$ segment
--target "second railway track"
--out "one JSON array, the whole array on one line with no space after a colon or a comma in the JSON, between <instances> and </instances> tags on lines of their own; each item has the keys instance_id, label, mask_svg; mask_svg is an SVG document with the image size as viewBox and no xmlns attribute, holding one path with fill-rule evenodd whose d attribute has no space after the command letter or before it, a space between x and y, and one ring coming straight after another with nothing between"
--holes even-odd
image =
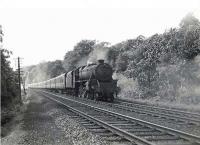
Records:
<instances>
[{"instance_id":1,"label":"second railway track","mask_svg":"<svg viewBox=\"0 0 200 145\"><path fill-rule=\"evenodd\" d=\"M42 94L46 97L59 103L65 106L74 112L87 120L89 120L89 124L88 125L95 128L95 124L96 124L107 130L111 133L121 137L121 139L123 139L131 142L134 144L149 145L153 145L157 144L162 145L200 145L200 137L183 132L173 129L168 128L160 125L158 125L145 121L135 118L118 113L108 110L92 105L83 102L68 98L63 97L60 95L42 91L37 92Z\"/></svg>"},{"instance_id":2,"label":"second railway track","mask_svg":"<svg viewBox=\"0 0 200 145\"><path fill-rule=\"evenodd\" d=\"M167 108L155 106L142 103L133 102L121 101L123 100L118 100L117 102L119 105L126 106L129 108L135 109L139 111L144 110L148 113L148 112L152 114L155 112L159 115L166 116L166 117L169 116L171 118L175 118L181 120L191 121L192 122L190 123L195 122L199 124L200 124L200 114L198 113L190 112L174 109Z\"/></svg>"}]
</instances>

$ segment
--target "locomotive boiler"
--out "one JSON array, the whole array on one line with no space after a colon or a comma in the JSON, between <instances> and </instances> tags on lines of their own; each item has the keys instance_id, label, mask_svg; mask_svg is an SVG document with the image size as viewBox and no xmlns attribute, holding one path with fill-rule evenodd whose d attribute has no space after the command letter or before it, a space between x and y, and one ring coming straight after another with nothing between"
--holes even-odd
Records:
<instances>
[{"instance_id":1,"label":"locomotive boiler","mask_svg":"<svg viewBox=\"0 0 200 145\"><path fill-rule=\"evenodd\" d=\"M112 78L112 72L113 74L111 66L106 63L104 63L104 60L98 60L98 63L96 64L90 64L86 66L80 68L79 71L79 79L82 80L88 80L93 77L94 78L95 78L100 81L110 81Z\"/></svg>"},{"instance_id":2,"label":"locomotive boiler","mask_svg":"<svg viewBox=\"0 0 200 145\"><path fill-rule=\"evenodd\" d=\"M83 97L97 100L101 100L108 101L112 102L114 98L114 93L115 95L117 85L117 81L112 79L112 76L113 72L112 68L109 64L105 63L104 64L104 60L98 60L98 63L96 64L90 64L86 66L80 67L78 70L79 76L78 80L79 84L79 94Z\"/></svg>"}]
</instances>

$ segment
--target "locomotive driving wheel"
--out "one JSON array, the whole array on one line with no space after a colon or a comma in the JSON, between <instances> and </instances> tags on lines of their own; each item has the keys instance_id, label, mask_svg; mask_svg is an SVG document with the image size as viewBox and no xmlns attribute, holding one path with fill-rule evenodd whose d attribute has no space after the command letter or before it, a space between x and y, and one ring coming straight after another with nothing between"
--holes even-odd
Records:
<instances>
[{"instance_id":1,"label":"locomotive driving wheel","mask_svg":"<svg viewBox=\"0 0 200 145\"><path fill-rule=\"evenodd\" d=\"M94 100L97 101L101 98L101 94L97 92L95 92L94 95Z\"/></svg>"},{"instance_id":2,"label":"locomotive driving wheel","mask_svg":"<svg viewBox=\"0 0 200 145\"><path fill-rule=\"evenodd\" d=\"M110 93L109 96L106 97L108 102L113 102L114 98L114 94Z\"/></svg>"},{"instance_id":3,"label":"locomotive driving wheel","mask_svg":"<svg viewBox=\"0 0 200 145\"><path fill-rule=\"evenodd\" d=\"M83 98L87 98L87 94L88 94L86 89L82 86L79 87L79 92L78 97Z\"/></svg>"}]
</instances>

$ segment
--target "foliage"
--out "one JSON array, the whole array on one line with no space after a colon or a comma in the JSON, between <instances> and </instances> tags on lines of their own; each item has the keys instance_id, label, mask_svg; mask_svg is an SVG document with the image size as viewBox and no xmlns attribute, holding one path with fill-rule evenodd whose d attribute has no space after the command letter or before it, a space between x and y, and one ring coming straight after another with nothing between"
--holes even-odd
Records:
<instances>
[{"instance_id":1,"label":"foliage","mask_svg":"<svg viewBox=\"0 0 200 145\"><path fill-rule=\"evenodd\" d=\"M12 101L18 98L19 102L21 101L21 98L19 98L19 88L17 84L18 82L18 80L15 74L15 73L10 66L10 61L9 63L8 59L10 56L10 54L12 53L5 49L1 49L1 104L3 107L7 107L7 106L12 104Z\"/></svg>"},{"instance_id":2,"label":"foliage","mask_svg":"<svg viewBox=\"0 0 200 145\"><path fill-rule=\"evenodd\" d=\"M47 72L47 73L51 79L52 78L55 77L65 72L65 71L63 67L62 61L60 60L55 60L57 61L49 62L48 61Z\"/></svg>"},{"instance_id":3,"label":"foliage","mask_svg":"<svg viewBox=\"0 0 200 145\"><path fill-rule=\"evenodd\" d=\"M74 50L72 51L70 51L65 54L64 61L64 65L63 65L66 71L70 71L76 68L78 63L80 59L89 55L89 53L93 51L93 48L96 43L96 41L94 40L83 40L81 41L74 46Z\"/></svg>"},{"instance_id":4,"label":"foliage","mask_svg":"<svg viewBox=\"0 0 200 145\"><path fill-rule=\"evenodd\" d=\"M24 72L29 72L24 74L26 75L24 77L26 81L26 85L27 84L35 82L45 81L46 80L57 76L65 72L65 69L63 68L63 64L61 60L55 60L57 61L48 62L44 62L37 65L26 67L28 68L24 68Z\"/></svg>"},{"instance_id":5,"label":"foliage","mask_svg":"<svg viewBox=\"0 0 200 145\"><path fill-rule=\"evenodd\" d=\"M158 71L160 66L164 66L180 64L183 61L193 61L195 57L200 54L200 22L196 18L191 15L187 15L180 23L180 28L173 28L166 32L162 34L156 34L148 38L141 36L135 39L128 40L119 44L112 46L111 50L113 55L114 54L112 48L121 47L121 49L116 50L118 55L119 56L114 56L115 62L114 66L116 67L116 71L122 73L126 76L133 79L138 82L139 87L144 96L155 96L158 91L160 90L159 86L161 83L167 83L169 78L164 81L161 81L163 77L162 76L165 72L162 74ZM186 66L184 65L180 68L179 73ZM171 82L173 86L176 82ZM189 76L183 76L186 78ZM172 95L175 96L176 94Z\"/></svg>"},{"instance_id":6,"label":"foliage","mask_svg":"<svg viewBox=\"0 0 200 145\"><path fill-rule=\"evenodd\" d=\"M8 60L12 52L8 51L7 49L3 49L1 44L3 41L3 34L1 24L0 26L0 39L1 63L1 103L2 107L10 108L11 107L17 104L12 103L14 102L21 103L21 99L19 93L19 87L17 83L18 83L18 80L15 74L15 73L10 66L10 61Z\"/></svg>"}]
</instances>

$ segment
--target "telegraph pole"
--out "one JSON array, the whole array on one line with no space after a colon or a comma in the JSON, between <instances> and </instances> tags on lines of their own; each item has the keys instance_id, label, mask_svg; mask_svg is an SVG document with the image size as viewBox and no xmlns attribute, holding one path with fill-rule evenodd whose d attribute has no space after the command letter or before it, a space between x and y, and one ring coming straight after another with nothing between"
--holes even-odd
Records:
<instances>
[{"instance_id":1,"label":"telegraph pole","mask_svg":"<svg viewBox=\"0 0 200 145\"><path fill-rule=\"evenodd\" d=\"M19 88L19 93L21 99L21 78L20 65L20 57L16 58L18 59L18 74Z\"/></svg>"}]
</instances>

